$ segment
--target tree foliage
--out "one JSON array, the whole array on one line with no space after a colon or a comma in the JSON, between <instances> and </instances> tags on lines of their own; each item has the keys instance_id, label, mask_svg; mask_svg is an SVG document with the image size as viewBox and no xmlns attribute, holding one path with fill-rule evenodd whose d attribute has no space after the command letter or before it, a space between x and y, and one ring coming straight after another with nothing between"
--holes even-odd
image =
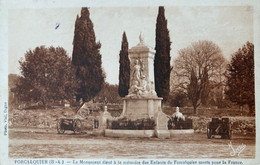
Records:
<instances>
[{"instance_id":1,"label":"tree foliage","mask_svg":"<svg viewBox=\"0 0 260 165\"><path fill-rule=\"evenodd\" d=\"M124 97L124 96L128 95L129 86L130 80L130 62L128 54L128 43L125 31L123 34L122 41L122 43L120 52L119 57L120 57L119 61L120 65L119 72L119 83L118 92L120 96L120 97Z\"/></svg>"},{"instance_id":2,"label":"tree foliage","mask_svg":"<svg viewBox=\"0 0 260 165\"><path fill-rule=\"evenodd\" d=\"M155 48L156 52L154 62L154 67L155 85L155 89L159 97L163 97L164 101L166 101L168 97L170 89L170 84L169 86L171 68L170 63L171 58L170 55L170 49L171 41L170 43L169 31L167 28L167 21L165 17L165 12L164 7L160 6L157 18L156 27L156 44Z\"/></svg>"},{"instance_id":3,"label":"tree foliage","mask_svg":"<svg viewBox=\"0 0 260 165\"><path fill-rule=\"evenodd\" d=\"M218 85L223 84L224 80L224 74L226 70L226 61L222 54L221 50L216 44L211 41L200 41L193 43L189 47L179 50L179 56L175 59L174 64L172 79L171 82L172 90L181 90L186 93L192 103L195 113L197 108L201 103L206 104L209 98L209 94L211 89Z\"/></svg>"},{"instance_id":4,"label":"tree foliage","mask_svg":"<svg viewBox=\"0 0 260 165\"><path fill-rule=\"evenodd\" d=\"M78 88L76 94L76 98L78 102L81 98L85 102L90 100L96 96L100 91L104 82L105 76L102 69L102 64L100 51L101 43L96 43L96 39L93 24L90 18L90 14L88 8L84 7L81 10L81 14L80 18L77 14L75 25L73 47L72 62L75 67L76 72L77 84Z\"/></svg>"},{"instance_id":5,"label":"tree foliage","mask_svg":"<svg viewBox=\"0 0 260 165\"><path fill-rule=\"evenodd\" d=\"M171 93L170 94L168 100L169 101L167 101L170 106L175 107L182 107L187 106L187 102L188 100L187 95L181 91L175 91Z\"/></svg>"},{"instance_id":6,"label":"tree foliage","mask_svg":"<svg viewBox=\"0 0 260 165\"><path fill-rule=\"evenodd\" d=\"M226 94L231 101L236 103L241 106L246 105L250 106L249 107L250 113L252 114L254 110L255 99L254 90L254 46L251 42L247 42L243 47L238 49L238 51L233 54L230 64L228 66L227 83L227 87Z\"/></svg>"},{"instance_id":7,"label":"tree foliage","mask_svg":"<svg viewBox=\"0 0 260 165\"><path fill-rule=\"evenodd\" d=\"M106 82L105 82L102 88L102 89L96 97L97 99L97 101L105 103L118 103L116 104L120 103L121 99L118 93L118 85L112 85Z\"/></svg>"},{"instance_id":8,"label":"tree foliage","mask_svg":"<svg viewBox=\"0 0 260 165\"><path fill-rule=\"evenodd\" d=\"M19 80L19 76L16 74L9 74L8 77L8 103L9 107L12 107L10 108L18 106L19 102L18 101L18 96L17 98L16 93L13 92L13 90L16 86L16 84L17 84Z\"/></svg>"},{"instance_id":9,"label":"tree foliage","mask_svg":"<svg viewBox=\"0 0 260 165\"><path fill-rule=\"evenodd\" d=\"M71 64L71 60L68 56L66 51L60 47L55 48L53 47L45 48L44 46L40 46L35 48L34 50L30 50L25 53L25 59L19 61L20 65L21 75L19 78L15 88L14 87L12 91L17 94L19 101L25 101L42 102L46 109L48 103L52 101L56 101L66 99L70 101L73 99L73 94L75 89L75 85L73 82L75 81L75 77L73 74L73 69Z\"/></svg>"}]
</instances>

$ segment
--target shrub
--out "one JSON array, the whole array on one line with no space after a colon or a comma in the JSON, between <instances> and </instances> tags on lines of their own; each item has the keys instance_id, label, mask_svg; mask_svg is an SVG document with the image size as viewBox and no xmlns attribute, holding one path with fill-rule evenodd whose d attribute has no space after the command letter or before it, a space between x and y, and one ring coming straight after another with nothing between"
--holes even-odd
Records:
<instances>
[{"instance_id":1,"label":"shrub","mask_svg":"<svg viewBox=\"0 0 260 165\"><path fill-rule=\"evenodd\" d=\"M132 120L125 118L121 118L123 119L113 120L109 120L107 121L108 129L113 129L130 130L153 130L155 127L155 121L151 119L142 119Z\"/></svg>"},{"instance_id":2,"label":"shrub","mask_svg":"<svg viewBox=\"0 0 260 165\"><path fill-rule=\"evenodd\" d=\"M177 120L177 118L171 118L168 122L168 129L191 129L193 128L192 119L188 118L187 118L184 120L181 119Z\"/></svg>"}]
</instances>

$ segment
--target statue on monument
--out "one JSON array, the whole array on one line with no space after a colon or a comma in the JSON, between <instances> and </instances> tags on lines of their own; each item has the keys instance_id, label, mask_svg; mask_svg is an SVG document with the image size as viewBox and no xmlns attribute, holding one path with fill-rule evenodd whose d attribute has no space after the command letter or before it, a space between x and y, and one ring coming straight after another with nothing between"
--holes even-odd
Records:
<instances>
[{"instance_id":1,"label":"statue on monument","mask_svg":"<svg viewBox=\"0 0 260 165\"><path fill-rule=\"evenodd\" d=\"M129 90L129 96L133 96L140 97L142 93L142 89L143 88L139 87L138 83L139 85L138 81L134 81L130 89Z\"/></svg>"},{"instance_id":2,"label":"statue on monument","mask_svg":"<svg viewBox=\"0 0 260 165\"><path fill-rule=\"evenodd\" d=\"M150 81L149 80L149 75L145 75L150 73L147 71L148 67L148 66L145 66L145 64L147 65L147 62L143 62L143 60L147 60L145 56L145 58L139 57L135 57L131 59L131 67L130 86L129 93L127 97L136 98L146 98L157 97L157 95L154 89L154 83ZM144 39L142 35L142 33L140 33L139 38L140 42L137 46L137 47L142 48L144 47Z\"/></svg>"},{"instance_id":3,"label":"statue on monument","mask_svg":"<svg viewBox=\"0 0 260 165\"><path fill-rule=\"evenodd\" d=\"M140 81L141 73L141 67L139 63L139 61L140 60L136 59L135 64L133 68L133 75L132 82L137 81L139 82Z\"/></svg>"},{"instance_id":4,"label":"statue on monument","mask_svg":"<svg viewBox=\"0 0 260 165\"><path fill-rule=\"evenodd\" d=\"M137 59L135 61L135 65L133 67L133 72L131 80L131 86L129 90L129 96L134 97L134 96L139 97L143 97L146 92L147 89L146 88L147 82L143 73L143 68L144 66L141 67L140 63L142 63L142 61Z\"/></svg>"},{"instance_id":5,"label":"statue on monument","mask_svg":"<svg viewBox=\"0 0 260 165\"><path fill-rule=\"evenodd\" d=\"M157 94L154 87L154 82L152 80L150 83L150 90L149 88L150 94L151 96L156 97L157 95Z\"/></svg>"},{"instance_id":6,"label":"statue on monument","mask_svg":"<svg viewBox=\"0 0 260 165\"><path fill-rule=\"evenodd\" d=\"M139 38L140 43L143 44L144 42L144 38L142 34L143 33L140 33Z\"/></svg>"},{"instance_id":7,"label":"statue on monument","mask_svg":"<svg viewBox=\"0 0 260 165\"><path fill-rule=\"evenodd\" d=\"M144 65L141 59L136 59L135 61L135 65L131 68L133 68L133 73L131 79L131 85L129 91L129 93L128 97L136 98L145 97L154 97L156 96L156 92L154 90L153 85L154 87L153 82L148 83L146 79L146 77L144 73L143 74L144 69Z\"/></svg>"}]
</instances>

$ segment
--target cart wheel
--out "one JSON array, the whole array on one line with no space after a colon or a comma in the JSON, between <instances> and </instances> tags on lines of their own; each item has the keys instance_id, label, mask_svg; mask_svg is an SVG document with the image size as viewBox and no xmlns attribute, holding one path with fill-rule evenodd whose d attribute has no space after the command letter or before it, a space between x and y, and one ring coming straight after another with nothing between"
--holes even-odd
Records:
<instances>
[{"instance_id":1,"label":"cart wheel","mask_svg":"<svg viewBox=\"0 0 260 165\"><path fill-rule=\"evenodd\" d=\"M212 131L208 126L207 129L207 135L208 139L211 139L212 137Z\"/></svg>"},{"instance_id":2,"label":"cart wheel","mask_svg":"<svg viewBox=\"0 0 260 165\"><path fill-rule=\"evenodd\" d=\"M74 133L79 132L80 133L82 128L82 124L80 120L78 119L76 119L73 123L73 129Z\"/></svg>"},{"instance_id":3,"label":"cart wheel","mask_svg":"<svg viewBox=\"0 0 260 165\"><path fill-rule=\"evenodd\" d=\"M57 131L59 134L63 134L65 131L65 130L62 125L63 121L62 119L59 119L57 123Z\"/></svg>"}]
</instances>

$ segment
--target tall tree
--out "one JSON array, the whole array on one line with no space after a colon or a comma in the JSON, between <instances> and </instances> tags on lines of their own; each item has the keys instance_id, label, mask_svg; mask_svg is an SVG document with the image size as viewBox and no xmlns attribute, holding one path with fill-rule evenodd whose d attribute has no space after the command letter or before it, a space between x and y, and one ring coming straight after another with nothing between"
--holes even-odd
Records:
<instances>
[{"instance_id":1,"label":"tall tree","mask_svg":"<svg viewBox=\"0 0 260 165\"><path fill-rule=\"evenodd\" d=\"M84 7L81 10L81 14L80 18L77 14L75 25L73 47L72 62L75 67L76 71L76 75L78 87L76 94L76 99L78 102L81 98L83 102L88 101L95 97L100 91L104 82L105 76L102 69L102 64L100 51L101 43L96 43L96 39L93 24L90 18L90 14L88 8Z\"/></svg>"},{"instance_id":2,"label":"tall tree","mask_svg":"<svg viewBox=\"0 0 260 165\"><path fill-rule=\"evenodd\" d=\"M120 63L119 74L119 83L118 92L120 96L120 97L124 97L124 96L128 95L128 92L130 80L130 62L128 54L128 43L125 31L123 34L121 48L119 56L120 56L119 63Z\"/></svg>"},{"instance_id":3,"label":"tall tree","mask_svg":"<svg viewBox=\"0 0 260 165\"><path fill-rule=\"evenodd\" d=\"M203 71L203 74L201 84L202 82L201 88L202 92L201 90L201 97L200 95L201 101L201 102L203 105L207 105L209 100L208 97L209 97L210 89L210 85L208 75L207 67L205 67Z\"/></svg>"},{"instance_id":4,"label":"tall tree","mask_svg":"<svg viewBox=\"0 0 260 165\"><path fill-rule=\"evenodd\" d=\"M167 21L165 17L165 11L164 7L160 6L159 8L156 25L156 44L155 48L156 52L154 62L154 67L155 85L155 89L159 97L163 97L164 101L166 101L168 97L170 89L170 84L169 86L171 68L170 63L171 58L170 55L170 46L171 44L169 35L169 31L167 28Z\"/></svg>"},{"instance_id":5,"label":"tall tree","mask_svg":"<svg viewBox=\"0 0 260 165\"><path fill-rule=\"evenodd\" d=\"M254 91L254 46L252 43L248 42L241 48L238 51L233 54L230 64L228 65L227 84L227 89L225 92L228 97L231 101L236 103L241 106L246 105L248 105L250 111L250 115L254 113L255 98Z\"/></svg>"},{"instance_id":6,"label":"tall tree","mask_svg":"<svg viewBox=\"0 0 260 165\"><path fill-rule=\"evenodd\" d=\"M224 74L226 70L226 61L222 54L221 50L216 44L211 41L199 41L192 44L186 48L180 50L179 55L175 60L173 66L174 66L172 74L171 87L175 90L181 90L188 95L193 91L194 92L193 96L199 96L199 99L192 99L189 95L190 102L197 100L197 104L193 103L194 107L194 113L196 111L197 105L203 104L207 104L209 98L209 94L212 89L217 86L223 84L224 78ZM195 76L197 83L198 89L190 90L190 87L194 86ZM199 94L196 93L199 92Z\"/></svg>"},{"instance_id":7,"label":"tall tree","mask_svg":"<svg viewBox=\"0 0 260 165\"><path fill-rule=\"evenodd\" d=\"M187 87L187 93L188 97L190 100L194 109L194 113L196 113L196 110L197 108L200 104L199 100L200 98L202 88L203 87L199 84L198 79L193 69L192 69L190 77L190 82L188 86Z\"/></svg>"},{"instance_id":8,"label":"tall tree","mask_svg":"<svg viewBox=\"0 0 260 165\"><path fill-rule=\"evenodd\" d=\"M22 102L42 102L45 107L52 101L57 101L65 99L72 101L73 99L73 94L75 90L75 86L74 81L75 81L75 77L73 73L73 68L71 64L71 60L68 56L66 51L60 47L56 48L52 47L48 48L42 47L36 47L34 50L30 50L25 53L25 59L19 60L20 66L21 74L15 88L12 89L16 96L18 96L18 100Z\"/></svg>"}]
</instances>

